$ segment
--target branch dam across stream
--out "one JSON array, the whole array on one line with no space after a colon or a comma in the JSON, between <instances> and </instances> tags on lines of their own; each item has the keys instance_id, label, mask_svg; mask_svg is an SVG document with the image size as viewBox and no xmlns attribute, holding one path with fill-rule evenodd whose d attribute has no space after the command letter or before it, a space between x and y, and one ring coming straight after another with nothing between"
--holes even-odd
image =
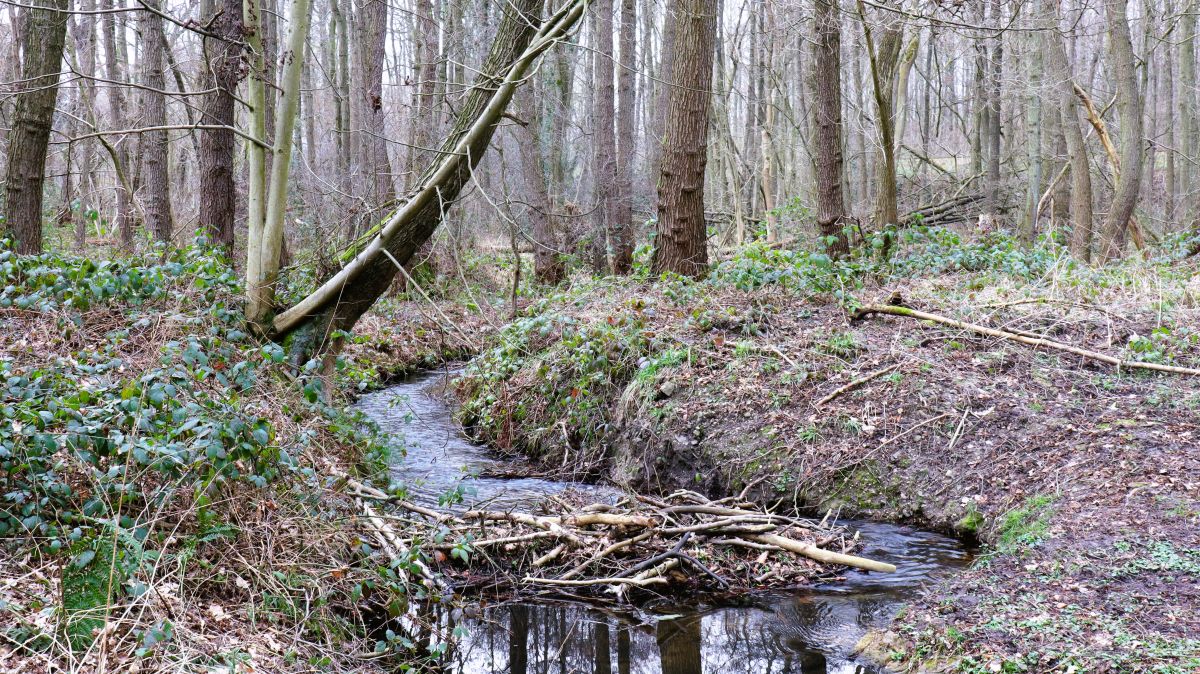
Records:
<instances>
[{"instance_id":1,"label":"branch dam across stream","mask_svg":"<svg viewBox=\"0 0 1200 674\"><path fill-rule=\"evenodd\" d=\"M836 580L793 591L757 593L715 604L701 601L657 603L644 609L600 607L580 603L536 600L488 606L463 622L467 634L452 652L451 670L467 674L501 673L688 674L866 674L877 670L855 660L854 647L869 630L886 628L907 601L931 581L970 564L971 550L954 538L897 525L847 520L838 523L861 535L857 554L896 565L898 571L884 575L848 569ZM356 406L396 443L394 478L404 481L415 501L436 505L439 496L456 489L463 493L468 506L484 502L489 509L525 507L554 495L578 490L597 501L616 498L621 493L608 487L527 477L493 477L519 474L519 464L497 456L465 437L445 400L444 389L453 372L423 372L393 386L363 396Z\"/></svg>"}]
</instances>

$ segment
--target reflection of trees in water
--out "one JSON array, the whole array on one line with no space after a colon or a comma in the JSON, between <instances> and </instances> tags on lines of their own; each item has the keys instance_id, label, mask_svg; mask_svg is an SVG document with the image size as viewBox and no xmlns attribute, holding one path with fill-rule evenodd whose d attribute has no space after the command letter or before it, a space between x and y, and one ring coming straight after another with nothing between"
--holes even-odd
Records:
<instances>
[{"instance_id":1,"label":"reflection of trees in water","mask_svg":"<svg viewBox=\"0 0 1200 674\"><path fill-rule=\"evenodd\" d=\"M701 653L702 635L701 631L702 621L700 615L692 614L668 620L662 620L658 622L656 633L656 641L659 651L659 657L662 674L702 674Z\"/></svg>"},{"instance_id":2,"label":"reflection of trees in water","mask_svg":"<svg viewBox=\"0 0 1200 674\"><path fill-rule=\"evenodd\" d=\"M836 639L835 643L847 642L852 646L857 637L852 601L827 602L787 600L769 609L725 609L701 615L693 612L666 618L649 627L578 605L525 605L486 610L484 620L469 623L470 635L454 653L451 668L461 674L614 674L637 674L855 674L857 667L825 657L820 650L809 647L819 638ZM800 628L797 624L812 620L827 626L827 635L818 628ZM838 628L848 631L846 635L836 634Z\"/></svg>"}]
</instances>

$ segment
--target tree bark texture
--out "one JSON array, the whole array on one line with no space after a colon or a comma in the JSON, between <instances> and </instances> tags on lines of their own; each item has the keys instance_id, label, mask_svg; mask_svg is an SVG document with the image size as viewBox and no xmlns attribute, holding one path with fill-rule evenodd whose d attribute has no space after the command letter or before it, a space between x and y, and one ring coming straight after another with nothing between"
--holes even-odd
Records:
<instances>
[{"instance_id":1,"label":"tree bark texture","mask_svg":"<svg viewBox=\"0 0 1200 674\"><path fill-rule=\"evenodd\" d=\"M607 261L608 234L615 229L615 200L617 185L617 163L614 119L615 109L613 30L614 0L594 0L591 8L594 18L594 49L592 53L594 62L592 167L594 208L591 229L592 245L591 254L594 271L604 271Z\"/></svg>"},{"instance_id":2,"label":"tree bark texture","mask_svg":"<svg viewBox=\"0 0 1200 674\"><path fill-rule=\"evenodd\" d=\"M849 252L848 240L843 230L847 219L843 192L844 164L842 141L841 60L841 14L834 0L815 0L812 87L815 100L812 108L814 153L813 159L816 183L817 223L819 234L831 257L839 257Z\"/></svg>"},{"instance_id":3,"label":"tree bark texture","mask_svg":"<svg viewBox=\"0 0 1200 674\"><path fill-rule=\"evenodd\" d=\"M707 156L708 116L710 108L716 22L715 2L711 0L670 0L667 21L675 26L671 72L664 77L664 84L668 89L664 137L658 193L658 218L652 266L654 273L670 272L697 277L706 273L708 264L706 223L704 215L704 178Z\"/></svg>"},{"instance_id":4,"label":"tree bark texture","mask_svg":"<svg viewBox=\"0 0 1200 674\"><path fill-rule=\"evenodd\" d=\"M235 120L235 94L241 74L242 0L204 0L201 12L215 37L204 37L205 62L201 64L204 86L216 90L204 96L201 124L233 127ZM232 129L203 129L200 133L199 222L210 243L221 246L231 253L234 245L236 197L234 170L235 136Z\"/></svg>"},{"instance_id":5,"label":"tree bark texture","mask_svg":"<svg viewBox=\"0 0 1200 674\"><path fill-rule=\"evenodd\" d=\"M617 146L615 189L613 204L614 209L610 234L613 250L612 267L615 274L627 274L632 266L635 233L633 225L633 166L636 137L634 125L635 114L636 40L637 20L634 0L621 0L619 40L620 56L620 67L617 74L616 142Z\"/></svg>"},{"instance_id":6,"label":"tree bark texture","mask_svg":"<svg viewBox=\"0 0 1200 674\"><path fill-rule=\"evenodd\" d=\"M15 99L12 130L9 135L8 158L6 173L6 236L11 238L17 253L38 254L42 253L42 205L46 156L59 86L59 76L66 36L69 0L46 0L46 9L27 9L23 26L23 58L20 84Z\"/></svg>"},{"instance_id":7,"label":"tree bark texture","mask_svg":"<svg viewBox=\"0 0 1200 674\"><path fill-rule=\"evenodd\" d=\"M173 229L170 193L169 158L169 136L165 128L143 132L141 152L145 193L143 208L146 219L146 225L156 240L166 242L171 240ZM142 92L144 122L151 127L166 127L167 116L165 90L163 19L152 10L161 10L160 0L146 0L146 10L139 14L139 27L143 42L142 83L146 87Z\"/></svg>"},{"instance_id":8,"label":"tree bark texture","mask_svg":"<svg viewBox=\"0 0 1200 674\"><path fill-rule=\"evenodd\" d=\"M1143 115L1136 71L1136 59L1132 46L1126 10L1126 0L1105 0L1105 6L1108 28L1110 56L1117 86L1117 105L1121 126L1121 170L1116 185L1112 204L1105 222L1099 253L1103 262L1120 257L1124 245L1129 222L1137 203L1143 171Z\"/></svg>"}]
</instances>

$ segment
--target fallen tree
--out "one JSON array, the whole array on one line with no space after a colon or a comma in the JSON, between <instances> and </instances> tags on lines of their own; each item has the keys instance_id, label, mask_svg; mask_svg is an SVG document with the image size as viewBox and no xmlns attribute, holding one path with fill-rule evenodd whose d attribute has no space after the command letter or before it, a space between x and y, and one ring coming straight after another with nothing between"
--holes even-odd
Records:
<instances>
[{"instance_id":1,"label":"fallen tree","mask_svg":"<svg viewBox=\"0 0 1200 674\"><path fill-rule=\"evenodd\" d=\"M572 0L543 22L539 17L541 0L519 0L504 5L504 14L489 53L448 137L443 142L438 159L427 170L415 189L383 222L376 233L349 262L300 302L276 315L271 323L270 336L279 342L289 338L290 359L297 365L337 344L336 333L350 329L387 289L399 269L436 230L446 210L456 201L486 150L514 92L538 57L552 46L566 38L586 9L586 0Z\"/></svg>"}]
</instances>

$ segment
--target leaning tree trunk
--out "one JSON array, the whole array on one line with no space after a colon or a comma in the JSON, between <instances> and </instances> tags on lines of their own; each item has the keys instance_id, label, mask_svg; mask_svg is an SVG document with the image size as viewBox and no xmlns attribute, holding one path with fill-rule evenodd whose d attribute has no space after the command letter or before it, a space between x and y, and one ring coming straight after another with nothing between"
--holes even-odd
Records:
<instances>
[{"instance_id":1,"label":"leaning tree trunk","mask_svg":"<svg viewBox=\"0 0 1200 674\"><path fill-rule=\"evenodd\" d=\"M336 347L335 332L351 329L359 318L387 290L400 265L404 265L440 224L443 213L457 198L487 148L516 86L539 55L563 38L583 13L584 2L573 0L546 23L536 20L542 0L520 0L507 4L489 54L476 81L459 110L451 133L442 145L440 161L429 168L416 191L381 226L378 233L355 258L309 296L274 319L272 335L277 339L290 338L289 351L293 363L302 363L321 352Z\"/></svg>"},{"instance_id":2,"label":"leaning tree trunk","mask_svg":"<svg viewBox=\"0 0 1200 674\"><path fill-rule=\"evenodd\" d=\"M1143 119L1136 70L1136 58L1133 51L1126 11L1126 0L1105 0L1108 28L1110 53L1117 89L1117 104L1121 125L1121 173L1117 180L1112 204L1105 222L1100 254L1102 261L1113 260L1121 255L1129 222L1137 203L1143 169Z\"/></svg>"},{"instance_id":3,"label":"leaning tree trunk","mask_svg":"<svg viewBox=\"0 0 1200 674\"><path fill-rule=\"evenodd\" d=\"M1070 218L1072 233L1070 244L1071 255L1083 262L1090 262L1093 232L1092 189L1087 148L1081 129L1077 102L1062 35L1056 31L1042 31L1045 71L1054 90L1071 165ZM1042 15L1047 20L1058 26L1057 0L1043 0Z\"/></svg>"},{"instance_id":4,"label":"leaning tree trunk","mask_svg":"<svg viewBox=\"0 0 1200 674\"><path fill-rule=\"evenodd\" d=\"M6 178L6 236L11 237L17 253L38 254L42 253L42 203L46 156L59 86L59 76L66 36L69 0L45 0L47 9L26 9L22 36L24 57L9 139Z\"/></svg>"},{"instance_id":5,"label":"leaning tree trunk","mask_svg":"<svg viewBox=\"0 0 1200 674\"><path fill-rule=\"evenodd\" d=\"M704 214L704 179L707 156L708 115L710 107L716 25L715 0L671 0L667 20L675 26L671 72L663 78L669 85L658 193L658 216L656 242L652 265L653 273L671 272L696 277L706 274L708 264L706 226Z\"/></svg>"},{"instance_id":6,"label":"leaning tree trunk","mask_svg":"<svg viewBox=\"0 0 1200 674\"><path fill-rule=\"evenodd\" d=\"M143 49L143 109L146 126L155 127L143 133L144 143L142 148L143 178L146 194L144 206L147 227L158 241L170 241L173 228L170 197L169 158L169 137L166 128L166 104L165 89L163 19L155 12L162 6L158 0L146 0L146 10L141 13L139 20Z\"/></svg>"},{"instance_id":7,"label":"leaning tree trunk","mask_svg":"<svg viewBox=\"0 0 1200 674\"><path fill-rule=\"evenodd\" d=\"M229 129L202 129L200 139L199 223L211 243L222 246L228 253L232 253L234 242L235 198L236 193L234 171L235 136L233 130L235 111L235 94L241 74L242 0L205 0L200 11L214 37L204 37L204 43L207 62L201 64L203 84L213 90L204 97L201 122L205 125L223 125Z\"/></svg>"},{"instance_id":8,"label":"leaning tree trunk","mask_svg":"<svg viewBox=\"0 0 1200 674\"><path fill-rule=\"evenodd\" d=\"M836 258L848 253L848 241L843 229L847 220L843 192L844 166L842 139L841 66L840 60L841 40L841 14L834 0L816 0L814 13L815 33L813 45L813 62L812 85L815 102L812 110L814 149L813 156L817 195L817 223L822 243L832 257Z\"/></svg>"}]
</instances>

